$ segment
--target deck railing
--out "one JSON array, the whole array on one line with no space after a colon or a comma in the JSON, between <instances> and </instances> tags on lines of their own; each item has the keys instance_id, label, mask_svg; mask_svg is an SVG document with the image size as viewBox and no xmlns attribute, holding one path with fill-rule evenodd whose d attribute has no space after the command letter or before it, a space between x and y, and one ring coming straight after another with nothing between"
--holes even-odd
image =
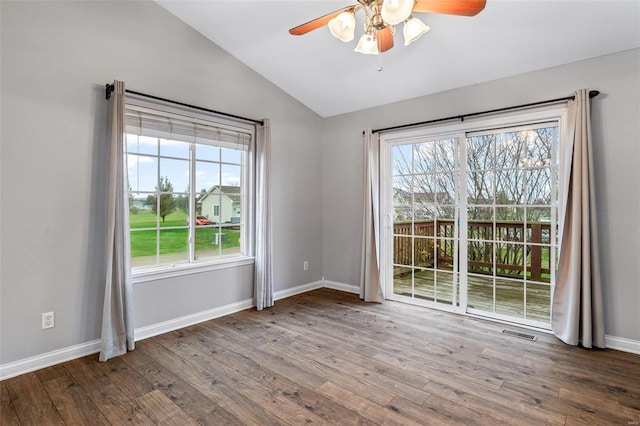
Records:
<instances>
[{"instance_id":1,"label":"deck railing","mask_svg":"<svg viewBox=\"0 0 640 426\"><path fill-rule=\"evenodd\" d=\"M494 221L469 220L468 225L468 272L491 275L495 266L496 276L522 278L525 273L530 280L549 282L550 249L551 223L545 222L495 221L495 239L494 236ZM450 219L436 219L394 223L394 264L398 265L417 266L442 269L453 269L454 255L454 221ZM494 266L493 257L494 245L496 254L496 261ZM398 272L402 272L404 268L397 268ZM414 235L412 252L412 234Z\"/></svg>"}]
</instances>

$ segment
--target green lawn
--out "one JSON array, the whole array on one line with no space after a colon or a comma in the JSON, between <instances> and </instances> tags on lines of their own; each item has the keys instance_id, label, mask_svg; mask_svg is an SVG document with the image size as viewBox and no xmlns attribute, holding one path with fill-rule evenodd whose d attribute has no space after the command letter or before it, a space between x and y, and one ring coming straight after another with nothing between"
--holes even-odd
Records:
<instances>
[{"instance_id":1,"label":"green lawn","mask_svg":"<svg viewBox=\"0 0 640 426\"><path fill-rule=\"evenodd\" d=\"M183 211L176 211L167 216L164 221L160 223L161 228L180 226L185 227L180 229L160 229L160 254L188 253L188 239L187 216ZM156 255L157 237L157 230L137 231L133 230L131 234L131 257L152 256ZM207 251L219 247L214 242L214 233L218 233L218 228L208 227L197 227L195 241L196 252L201 251ZM130 215L130 225L131 229L147 228L156 226L156 217L151 211ZM222 243L222 249L240 247L240 230L234 229L222 228L221 231L224 235Z\"/></svg>"}]
</instances>

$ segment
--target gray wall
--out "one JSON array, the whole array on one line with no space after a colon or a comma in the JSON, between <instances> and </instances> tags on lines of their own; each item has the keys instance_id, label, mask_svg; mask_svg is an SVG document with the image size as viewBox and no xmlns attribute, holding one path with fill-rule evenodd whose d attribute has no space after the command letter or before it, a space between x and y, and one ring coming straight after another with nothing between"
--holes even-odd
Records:
<instances>
[{"instance_id":1,"label":"gray wall","mask_svg":"<svg viewBox=\"0 0 640 426\"><path fill-rule=\"evenodd\" d=\"M598 203L600 250L605 295L606 333L610 335L640 341L640 223L637 219L640 205L640 50L625 52L432 95L327 119L325 125L323 148L324 178L323 191L323 243L325 279L346 284L358 284L361 235L361 205L363 194L362 130L368 127L379 128L566 96L579 88L599 89L602 94L592 101L593 131L595 157L596 193Z\"/></svg>"},{"instance_id":2,"label":"gray wall","mask_svg":"<svg viewBox=\"0 0 640 426\"><path fill-rule=\"evenodd\" d=\"M1 201L2 250L1 254L0 365L99 338L104 286L106 143L107 102L104 98L104 84L119 79L135 90L253 118L268 117L272 119L274 270L276 291L322 279L322 187L321 140L317 132L323 121L308 109L226 53L153 2L1 2ZM247 266L135 285L135 292L136 328L252 298L252 268ZM56 328L41 331L40 313L55 310ZM308 259L310 270L304 273L302 263Z\"/></svg>"},{"instance_id":3,"label":"gray wall","mask_svg":"<svg viewBox=\"0 0 640 426\"><path fill-rule=\"evenodd\" d=\"M566 95L580 87L596 88L604 93L593 103L595 146L608 334L640 341L639 245L640 228L636 220L640 193L639 145L640 57L639 50L600 58L323 120L152 2L20 2L0 1L1 28L0 219L0 365L99 338L103 292L105 231L106 127L108 103L104 99L104 84L115 79L124 80L129 88L249 117L272 118L274 234L274 268L276 291L322 279L351 284L358 284L361 229L362 170L362 129L381 127ZM252 268L247 266L135 285L136 328L248 299L252 296ZM40 330L40 313L56 311L56 328ZM302 271L302 261L310 261L310 271Z\"/></svg>"}]
</instances>

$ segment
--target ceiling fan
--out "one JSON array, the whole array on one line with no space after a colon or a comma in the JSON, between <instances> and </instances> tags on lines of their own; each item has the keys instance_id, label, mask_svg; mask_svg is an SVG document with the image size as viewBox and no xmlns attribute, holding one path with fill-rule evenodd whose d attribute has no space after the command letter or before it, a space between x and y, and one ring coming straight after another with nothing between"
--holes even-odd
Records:
<instances>
[{"instance_id":1,"label":"ceiling fan","mask_svg":"<svg viewBox=\"0 0 640 426\"><path fill-rule=\"evenodd\" d=\"M353 40L355 31L355 13L361 10L364 12L364 28L365 32L361 37L355 49L356 52L367 54L376 54L384 52L392 48L394 44L393 37L395 30L394 26L404 22L403 33L405 45L409 45L429 30L428 26L418 19L412 16L413 12L422 13L445 14L467 16L475 16L484 9L487 0L357 0L359 4L348 6L288 30L293 35L302 35L325 25L329 27L331 34L342 41L347 42Z\"/></svg>"}]
</instances>

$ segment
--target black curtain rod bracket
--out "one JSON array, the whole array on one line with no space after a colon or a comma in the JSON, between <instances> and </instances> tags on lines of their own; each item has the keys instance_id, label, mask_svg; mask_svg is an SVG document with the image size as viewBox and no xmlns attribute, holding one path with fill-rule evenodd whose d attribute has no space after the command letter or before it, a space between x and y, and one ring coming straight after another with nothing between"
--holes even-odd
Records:
<instances>
[{"instance_id":1,"label":"black curtain rod bracket","mask_svg":"<svg viewBox=\"0 0 640 426\"><path fill-rule=\"evenodd\" d=\"M376 133L412 127L437 123L439 122L457 120L463 123L465 118L501 112L518 109L542 105L556 103L565 101L574 100L576 96L567 96L569 97L559 98L549 100L530 103L507 107L483 111L479 112L460 115L425 121L395 126L372 130L372 133ZM600 92L596 90L592 90L589 93L589 99L599 96Z\"/></svg>"},{"instance_id":2,"label":"black curtain rod bracket","mask_svg":"<svg viewBox=\"0 0 640 426\"><path fill-rule=\"evenodd\" d=\"M131 90L125 89L125 92L131 94L140 96L152 99L177 105L186 107L227 117L262 125L264 124L264 120L257 120L232 114L218 111L193 105L177 101L167 99ZM115 89L113 84L105 84L105 95L107 100L110 99L112 93Z\"/></svg>"}]
</instances>

